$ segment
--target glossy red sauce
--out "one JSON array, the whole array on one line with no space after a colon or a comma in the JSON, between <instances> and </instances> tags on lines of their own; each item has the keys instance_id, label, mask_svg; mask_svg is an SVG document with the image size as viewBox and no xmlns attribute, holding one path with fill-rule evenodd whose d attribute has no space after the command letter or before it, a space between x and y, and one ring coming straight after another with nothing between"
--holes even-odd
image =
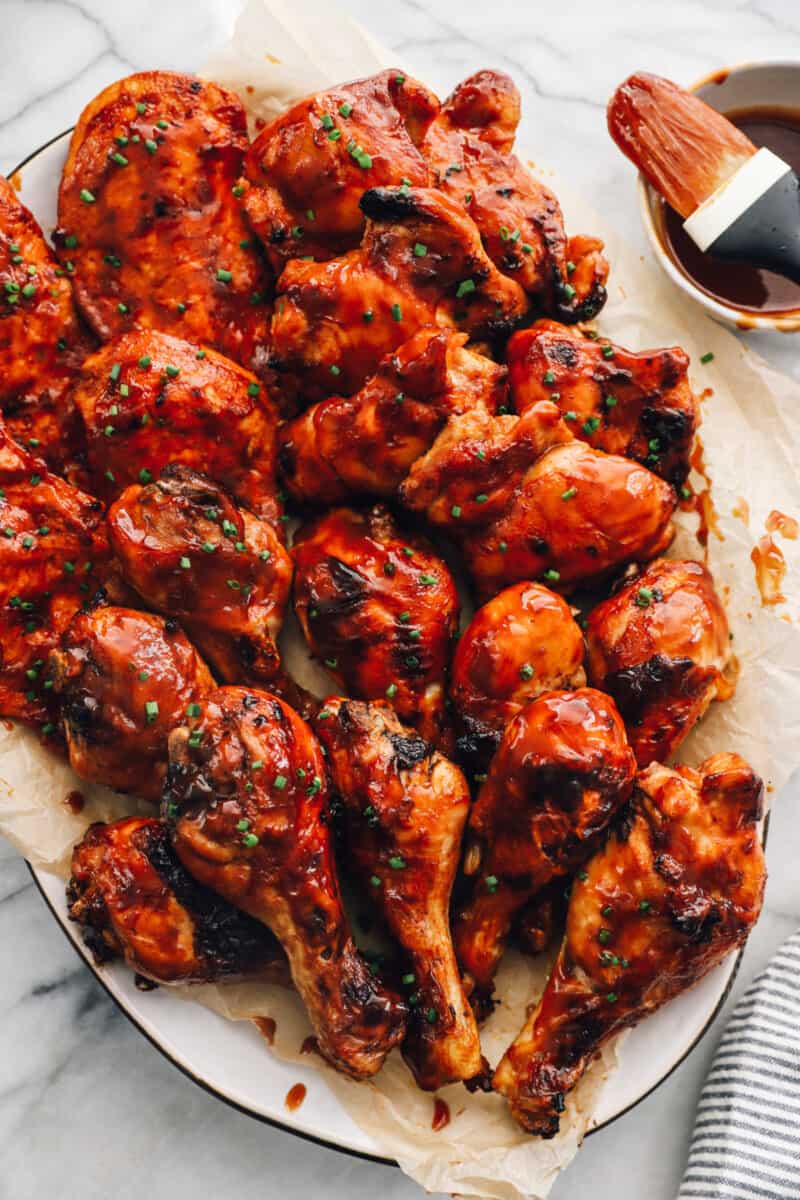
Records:
<instances>
[{"instance_id":1,"label":"glossy red sauce","mask_svg":"<svg viewBox=\"0 0 800 1200\"><path fill-rule=\"evenodd\" d=\"M305 1099L307 1092L306 1086L301 1083L296 1083L288 1092L285 1098L285 1107L290 1111L294 1111L298 1109Z\"/></svg>"},{"instance_id":2,"label":"glossy red sauce","mask_svg":"<svg viewBox=\"0 0 800 1200\"><path fill-rule=\"evenodd\" d=\"M773 272L743 265L719 261L700 251L683 229L681 217L666 204L662 204L661 219L662 234L667 248L679 267L706 293L717 299L748 311L772 313L800 308L800 285ZM729 112L726 116L758 146L767 146L800 173L800 110L760 107ZM745 320L740 327L748 328Z\"/></svg>"}]
</instances>

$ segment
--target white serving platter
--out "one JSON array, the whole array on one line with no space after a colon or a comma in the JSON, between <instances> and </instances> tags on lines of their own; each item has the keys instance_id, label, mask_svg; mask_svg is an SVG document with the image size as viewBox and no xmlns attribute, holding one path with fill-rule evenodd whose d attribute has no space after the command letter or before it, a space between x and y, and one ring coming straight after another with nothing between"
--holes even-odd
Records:
<instances>
[{"instance_id":1,"label":"white serving platter","mask_svg":"<svg viewBox=\"0 0 800 1200\"><path fill-rule=\"evenodd\" d=\"M163 988L145 993L136 988L133 974L119 963L96 967L82 942L77 926L68 921L63 882L51 873L31 867L36 882L54 917L87 965L127 1017L176 1066L200 1086L249 1115L345 1152L390 1163L379 1144L356 1125L328 1085L325 1074L310 1065L286 1062L270 1054L261 1035L250 1022L228 1020L198 1004L187 1003ZM619 1067L603 1089L590 1132L605 1126L625 1113L657 1087L683 1060L711 1026L733 982L741 955L732 955L696 985L628 1034L619 1050ZM47 236L56 224L57 189L69 139L68 131L32 153L12 175L22 201L34 212ZM293 1112L284 1105L288 1090L299 1081L307 1087L306 1100Z\"/></svg>"}]
</instances>

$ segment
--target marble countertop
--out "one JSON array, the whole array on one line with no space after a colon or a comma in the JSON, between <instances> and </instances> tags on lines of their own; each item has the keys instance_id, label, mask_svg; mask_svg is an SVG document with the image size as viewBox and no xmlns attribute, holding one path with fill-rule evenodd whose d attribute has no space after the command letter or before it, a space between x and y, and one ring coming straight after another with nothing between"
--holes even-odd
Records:
<instances>
[{"instance_id":1,"label":"marble countertop","mask_svg":"<svg viewBox=\"0 0 800 1200\"><path fill-rule=\"evenodd\" d=\"M48 913L24 864L6 843L0 845L0 1200L39 1200L43 1195L120 1200L182 1200L202 1194L247 1200L323 1196L336 1200L414 1200L421 1191L397 1170L368 1164L298 1140L229 1109L184 1078L126 1021L77 958ZM604 128L604 102L622 76L640 66L688 82L718 66L751 58L800 57L800 8L794 0L683 0L625 0L599 7L595 0L571 0L552 6L508 0L396 0L339 0L409 67L441 94L477 67L492 65L511 71L521 88L525 116L521 142L588 194L596 208L612 206L617 220L643 248L630 170L610 148ZM226 35L239 8L235 0L0 0L0 171L8 172L38 146L74 122L81 107L107 83L134 70L157 67L195 69ZM648 1099L610 1127L590 1137L552 1194L555 1200L673 1200L682 1173L698 1093L723 1024L721 1019L680 1068ZM764 914L751 939L727 1010L781 941L800 924L800 777L796 776L774 806L768 853L771 875ZM755 346L777 365L800 376L800 359L793 337L750 335Z\"/></svg>"}]
</instances>

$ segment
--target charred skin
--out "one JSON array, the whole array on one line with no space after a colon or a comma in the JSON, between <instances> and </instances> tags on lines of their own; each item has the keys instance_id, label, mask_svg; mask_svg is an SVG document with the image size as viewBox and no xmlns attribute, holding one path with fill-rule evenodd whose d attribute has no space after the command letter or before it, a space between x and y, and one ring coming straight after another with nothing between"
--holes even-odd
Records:
<instances>
[{"instance_id":1,"label":"charred skin","mask_svg":"<svg viewBox=\"0 0 800 1200\"><path fill-rule=\"evenodd\" d=\"M59 706L47 665L48 657L73 617L109 580L112 570L100 503L50 472L44 461L15 442L0 418L0 714L41 727L46 736L56 733Z\"/></svg>"},{"instance_id":2,"label":"charred skin","mask_svg":"<svg viewBox=\"0 0 800 1200\"><path fill-rule=\"evenodd\" d=\"M493 414L505 399L505 369L488 358L465 349L467 335L433 328L422 330L382 360L376 372L353 397L330 396L282 428L279 463L286 486L297 501L314 504L336 504L358 495L392 497L415 460L429 448L449 416L480 407Z\"/></svg>"},{"instance_id":3,"label":"charred skin","mask_svg":"<svg viewBox=\"0 0 800 1200\"><path fill-rule=\"evenodd\" d=\"M698 404L688 381L689 358L680 347L633 352L610 342L595 340L553 321L541 321L513 336L508 345L509 382L515 410L521 414L542 401L553 400L569 420L574 434L598 450L634 459L677 487L684 483L689 473L692 444L699 421Z\"/></svg>"},{"instance_id":4,"label":"charred skin","mask_svg":"<svg viewBox=\"0 0 800 1200\"><path fill-rule=\"evenodd\" d=\"M244 168L249 184L244 203L248 217L278 275L288 259L309 255L322 262L357 247L361 239L365 219L358 202L366 189L381 186L428 186L431 173L417 146L439 107L438 99L423 85L393 68L304 98L259 132L248 152Z\"/></svg>"},{"instance_id":5,"label":"charred skin","mask_svg":"<svg viewBox=\"0 0 800 1200\"><path fill-rule=\"evenodd\" d=\"M667 548L675 531L671 519L677 500L672 487L644 467L617 455L607 455L574 438L555 404L543 401L520 416L491 417L477 411L450 420L426 455L417 460L400 489L401 502L456 539L465 557L480 599L488 599L504 587L521 580L540 580L565 593L584 582L601 580L628 562L652 558Z\"/></svg>"},{"instance_id":6,"label":"charred skin","mask_svg":"<svg viewBox=\"0 0 800 1200\"><path fill-rule=\"evenodd\" d=\"M151 608L178 619L222 681L267 686L282 692L289 685L283 674L276 643L289 595L292 571L291 560L271 525L238 507L222 487L190 468L170 463L156 482L128 487L108 512L109 538L125 578Z\"/></svg>"},{"instance_id":7,"label":"charred skin","mask_svg":"<svg viewBox=\"0 0 800 1200\"><path fill-rule=\"evenodd\" d=\"M581 687L585 684L583 636L565 600L549 589L536 583L519 583L502 591L478 610L458 642L451 669L450 696L461 724L457 745L460 758L481 773L493 754L509 722L532 700L545 692Z\"/></svg>"},{"instance_id":8,"label":"charred skin","mask_svg":"<svg viewBox=\"0 0 800 1200\"><path fill-rule=\"evenodd\" d=\"M640 767L666 759L674 753L714 699L728 699L734 690L724 674L732 659L727 617L710 572L700 562L660 559L632 578L626 585L592 611L587 625L588 663L591 683L612 695L625 722L631 744Z\"/></svg>"},{"instance_id":9,"label":"charred skin","mask_svg":"<svg viewBox=\"0 0 800 1200\"><path fill-rule=\"evenodd\" d=\"M353 942L340 897L332 851L328 809L329 797L326 769L319 743L299 715L272 694L239 688L221 688L208 698L202 716L173 731L170 741L170 771L164 795L164 814L171 828L174 849L191 876L269 928L286 951L294 984L305 1004L321 1053L338 1069L358 1079L373 1075L404 1034L405 1007L373 977Z\"/></svg>"},{"instance_id":10,"label":"charred skin","mask_svg":"<svg viewBox=\"0 0 800 1200\"><path fill-rule=\"evenodd\" d=\"M624 727L612 700L600 692L587 688L574 691L550 692L529 703L507 727L470 816L463 870L474 878L473 894L454 920L454 941L458 959L478 1013L490 1008L494 975L502 957L514 917L526 902L558 877L570 874L595 850L613 817L629 795L635 771L635 761L626 740Z\"/></svg>"},{"instance_id":11,"label":"charred skin","mask_svg":"<svg viewBox=\"0 0 800 1200\"><path fill-rule=\"evenodd\" d=\"M54 240L63 263L72 262L76 298L82 313L103 342L136 327L161 330L202 346L211 346L257 373L266 367L271 275L247 226L237 185L248 144L244 107L232 92L192 76L160 71L138 73L110 85L84 109L72 137L59 192L59 226Z\"/></svg>"},{"instance_id":12,"label":"charred skin","mask_svg":"<svg viewBox=\"0 0 800 1200\"><path fill-rule=\"evenodd\" d=\"M365 893L371 898L406 955L410 974L403 976L410 1003L408 1032L402 1049L420 1087L430 1091L455 1081L472 1079L483 1071L477 1026L462 986L450 936L449 903L470 803L469 789L461 771L400 722L388 702L365 703L329 697L316 719L316 729L327 752L333 787L345 809L346 854L354 866Z\"/></svg>"},{"instance_id":13,"label":"charred skin","mask_svg":"<svg viewBox=\"0 0 800 1200\"><path fill-rule=\"evenodd\" d=\"M128 817L110 824L94 823L73 850L70 881L67 888L70 919L81 925L83 938L99 965L121 956L136 973L160 984L197 983L256 977L280 979L286 975L286 962L278 943L263 925L235 909L191 878L172 850L166 826L156 818Z\"/></svg>"},{"instance_id":14,"label":"charred skin","mask_svg":"<svg viewBox=\"0 0 800 1200\"><path fill-rule=\"evenodd\" d=\"M277 411L265 387L252 374L213 351L198 351L196 346L157 331L136 329L105 345L87 359L74 395L86 432L89 465L93 491L109 502L130 485L156 478L168 463L179 463L207 474L258 516L275 523L280 512L275 489Z\"/></svg>"},{"instance_id":15,"label":"charred skin","mask_svg":"<svg viewBox=\"0 0 800 1200\"><path fill-rule=\"evenodd\" d=\"M282 373L282 388L303 404L329 396L332 385L345 396L357 392L385 358L423 327L455 328L481 340L504 341L527 314L527 298L519 285L501 274L486 255L476 228L461 206L437 190L421 188L374 188L364 193L359 204L368 220L360 247L325 263L290 260L280 277L271 333L274 366Z\"/></svg>"},{"instance_id":16,"label":"charred skin","mask_svg":"<svg viewBox=\"0 0 800 1200\"><path fill-rule=\"evenodd\" d=\"M79 487L83 481L80 460L83 444L80 426L69 392L78 369L93 343L76 314L69 276L61 269L32 213L20 203L10 183L0 176L0 408L11 436L21 444L34 450L55 471L66 476Z\"/></svg>"},{"instance_id":17,"label":"charred skin","mask_svg":"<svg viewBox=\"0 0 800 1200\"><path fill-rule=\"evenodd\" d=\"M215 685L205 664L175 621L113 605L78 614L63 635L60 647L50 654L49 667L61 705L70 764L80 778L152 800L158 801L167 768L167 740L172 728L185 722L187 710L203 706L206 694Z\"/></svg>"},{"instance_id":18,"label":"charred skin","mask_svg":"<svg viewBox=\"0 0 800 1200\"><path fill-rule=\"evenodd\" d=\"M585 867L584 875L575 882L569 903L564 942L541 1001L494 1072L494 1088L507 1097L514 1117L525 1130L549 1139L557 1133L567 1094L574 1088L601 1047L623 1029L629 1028L699 980L731 951L743 945L760 912L766 873L756 825L762 812L763 783L737 754L720 754L708 759L697 770L653 764L638 775L631 803L623 809L606 844Z\"/></svg>"},{"instance_id":19,"label":"charred skin","mask_svg":"<svg viewBox=\"0 0 800 1200\"><path fill-rule=\"evenodd\" d=\"M388 699L401 719L415 727L427 742L448 744L450 736L445 715L446 677L458 623L459 605L456 588L447 566L422 538L404 536L388 512L379 505L364 513L338 508L299 530L292 551L295 567L293 594L295 611L312 654L322 662L343 690L364 700Z\"/></svg>"},{"instance_id":20,"label":"charred skin","mask_svg":"<svg viewBox=\"0 0 800 1200\"><path fill-rule=\"evenodd\" d=\"M442 105L438 115L429 128L421 147L440 189L463 205L480 231L484 247L497 268L524 288L538 309L569 323L594 317L605 304L608 263L602 254L603 244L599 239L580 236L567 239L559 201L511 152L520 115L519 92L510 77L499 71L481 70L462 82Z\"/></svg>"}]
</instances>

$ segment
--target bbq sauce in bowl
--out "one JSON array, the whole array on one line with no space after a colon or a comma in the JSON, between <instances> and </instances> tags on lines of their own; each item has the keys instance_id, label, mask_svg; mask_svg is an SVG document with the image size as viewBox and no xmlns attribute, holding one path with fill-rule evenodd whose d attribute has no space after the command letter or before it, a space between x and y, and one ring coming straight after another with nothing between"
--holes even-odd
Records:
<instances>
[{"instance_id":1,"label":"bbq sauce in bowl","mask_svg":"<svg viewBox=\"0 0 800 1200\"><path fill-rule=\"evenodd\" d=\"M765 313L777 313L800 309L800 285L768 270L717 260L700 250L683 230L681 217L662 201L660 216L662 239L672 258L681 270L697 286L713 298L746 311ZM800 174L800 109L769 107L755 107L725 112L728 119L745 133L757 147L767 146Z\"/></svg>"}]
</instances>

